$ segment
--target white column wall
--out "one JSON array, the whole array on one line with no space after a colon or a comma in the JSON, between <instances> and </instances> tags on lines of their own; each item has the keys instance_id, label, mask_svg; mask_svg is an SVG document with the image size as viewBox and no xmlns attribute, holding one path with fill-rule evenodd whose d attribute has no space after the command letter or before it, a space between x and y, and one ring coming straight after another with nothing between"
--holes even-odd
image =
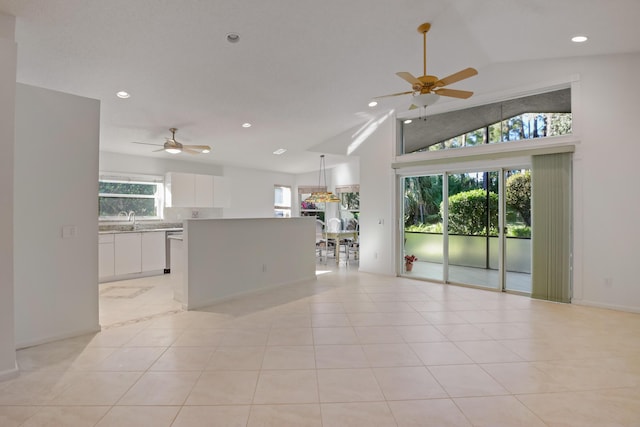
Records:
<instances>
[{"instance_id":1,"label":"white column wall","mask_svg":"<svg viewBox=\"0 0 640 427\"><path fill-rule=\"evenodd\" d=\"M391 168L395 134L395 129L393 116L389 116L359 147L356 153L360 158L360 213L359 217L360 237L360 246L359 271L387 275L395 275L395 232L394 228L395 218L395 193L394 189L395 177L394 172Z\"/></svg>"},{"instance_id":2,"label":"white column wall","mask_svg":"<svg viewBox=\"0 0 640 427\"><path fill-rule=\"evenodd\" d=\"M13 197L14 193L13 184L15 132L15 106L17 47L14 40L15 26L15 18L11 16L0 14L0 128L2 132L0 139L0 202L0 374L0 380L6 379L17 374L15 351L14 318L14 274L13 263L14 259L13 248Z\"/></svg>"},{"instance_id":3,"label":"white column wall","mask_svg":"<svg viewBox=\"0 0 640 427\"><path fill-rule=\"evenodd\" d=\"M16 97L16 133L14 199L14 244L16 344L18 348L99 330L98 315L98 229L97 225L98 199L98 155L100 106L99 101L18 83ZM62 232L64 226L75 226L75 235L63 239Z\"/></svg>"}]
</instances>

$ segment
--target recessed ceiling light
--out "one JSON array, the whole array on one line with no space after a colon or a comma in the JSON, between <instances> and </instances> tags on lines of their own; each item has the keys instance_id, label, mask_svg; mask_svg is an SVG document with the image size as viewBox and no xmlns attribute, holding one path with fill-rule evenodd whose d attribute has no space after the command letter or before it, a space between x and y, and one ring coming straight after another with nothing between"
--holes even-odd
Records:
<instances>
[{"instance_id":1,"label":"recessed ceiling light","mask_svg":"<svg viewBox=\"0 0 640 427\"><path fill-rule=\"evenodd\" d=\"M231 43L235 43L239 42L240 38L240 36L239 34L234 32L231 32L226 34L226 40Z\"/></svg>"},{"instance_id":2,"label":"recessed ceiling light","mask_svg":"<svg viewBox=\"0 0 640 427\"><path fill-rule=\"evenodd\" d=\"M374 107L378 105L378 102L376 101L373 101L369 102L368 106L370 107Z\"/></svg>"},{"instance_id":3,"label":"recessed ceiling light","mask_svg":"<svg viewBox=\"0 0 640 427\"><path fill-rule=\"evenodd\" d=\"M116 93L116 96L123 99L126 99L130 97L130 94L128 92L124 91L120 91Z\"/></svg>"},{"instance_id":4,"label":"recessed ceiling light","mask_svg":"<svg viewBox=\"0 0 640 427\"><path fill-rule=\"evenodd\" d=\"M280 155L286 152L287 150L288 149L281 148L276 150L272 153L275 155Z\"/></svg>"},{"instance_id":5,"label":"recessed ceiling light","mask_svg":"<svg viewBox=\"0 0 640 427\"><path fill-rule=\"evenodd\" d=\"M244 128L248 128L252 126L252 124L247 122L245 123L243 123L242 126Z\"/></svg>"},{"instance_id":6,"label":"recessed ceiling light","mask_svg":"<svg viewBox=\"0 0 640 427\"><path fill-rule=\"evenodd\" d=\"M411 119L407 119L402 123L406 124L410 124L412 121Z\"/></svg>"},{"instance_id":7,"label":"recessed ceiling light","mask_svg":"<svg viewBox=\"0 0 640 427\"><path fill-rule=\"evenodd\" d=\"M572 43L573 42L578 43L586 42L588 39L588 37L584 35L578 35L571 38Z\"/></svg>"}]
</instances>

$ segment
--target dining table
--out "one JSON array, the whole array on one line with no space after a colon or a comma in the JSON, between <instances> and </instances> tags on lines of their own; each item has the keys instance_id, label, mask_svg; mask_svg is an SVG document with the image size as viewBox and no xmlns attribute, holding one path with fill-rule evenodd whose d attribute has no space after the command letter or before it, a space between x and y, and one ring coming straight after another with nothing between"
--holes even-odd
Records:
<instances>
[{"instance_id":1,"label":"dining table","mask_svg":"<svg viewBox=\"0 0 640 427\"><path fill-rule=\"evenodd\" d=\"M358 238L359 232L358 230L339 230L335 231L325 231L325 238L328 243L331 239L335 241L335 257L336 263L340 263L340 241L347 239L352 239L356 242ZM347 261L349 257L348 248L346 248Z\"/></svg>"}]
</instances>

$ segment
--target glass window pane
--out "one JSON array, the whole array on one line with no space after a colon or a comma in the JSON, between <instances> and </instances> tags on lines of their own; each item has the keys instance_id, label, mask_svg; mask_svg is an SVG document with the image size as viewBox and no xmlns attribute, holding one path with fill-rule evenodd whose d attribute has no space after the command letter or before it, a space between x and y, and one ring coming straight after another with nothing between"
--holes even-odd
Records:
<instances>
[{"instance_id":1,"label":"glass window pane","mask_svg":"<svg viewBox=\"0 0 640 427\"><path fill-rule=\"evenodd\" d=\"M137 218L148 216L154 217L158 216L155 199L151 198L121 197L109 197L101 196L99 199L99 216L103 217L110 216L117 216L121 212L127 212L134 211Z\"/></svg>"},{"instance_id":2,"label":"glass window pane","mask_svg":"<svg viewBox=\"0 0 640 427\"><path fill-rule=\"evenodd\" d=\"M106 194L125 194L146 195L153 196L156 192L157 188L157 184L126 183L99 181L99 193Z\"/></svg>"}]
</instances>

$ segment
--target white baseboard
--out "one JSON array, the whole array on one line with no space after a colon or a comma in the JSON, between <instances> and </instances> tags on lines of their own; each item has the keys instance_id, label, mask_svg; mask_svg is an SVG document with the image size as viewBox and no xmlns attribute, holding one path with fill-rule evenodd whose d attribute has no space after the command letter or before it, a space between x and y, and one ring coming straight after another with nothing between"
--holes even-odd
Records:
<instances>
[{"instance_id":1,"label":"white baseboard","mask_svg":"<svg viewBox=\"0 0 640 427\"><path fill-rule=\"evenodd\" d=\"M28 340L16 343L16 350L18 350L43 344L51 342L56 341L72 338L91 333L96 333L101 331L101 327L97 323L94 327L70 332L67 332L63 334L55 335L47 337L43 337L36 339L32 340Z\"/></svg>"},{"instance_id":2,"label":"white baseboard","mask_svg":"<svg viewBox=\"0 0 640 427\"><path fill-rule=\"evenodd\" d=\"M3 370L5 371L0 371L0 382L15 378L19 376L19 368L16 360L14 369Z\"/></svg>"},{"instance_id":3,"label":"white baseboard","mask_svg":"<svg viewBox=\"0 0 640 427\"><path fill-rule=\"evenodd\" d=\"M640 307L634 307L615 304L609 304L593 301L582 299L573 299L571 302L576 305L581 305L599 308L628 312L636 313L640 313Z\"/></svg>"},{"instance_id":4,"label":"white baseboard","mask_svg":"<svg viewBox=\"0 0 640 427\"><path fill-rule=\"evenodd\" d=\"M228 301L240 297L258 294L270 291L277 288L289 285L292 285L309 281L316 280L317 278L315 274L313 276L292 281L270 285L260 288L218 298L214 298L185 305L183 302L182 308L185 310L195 310Z\"/></svg>"}]
</instances>

